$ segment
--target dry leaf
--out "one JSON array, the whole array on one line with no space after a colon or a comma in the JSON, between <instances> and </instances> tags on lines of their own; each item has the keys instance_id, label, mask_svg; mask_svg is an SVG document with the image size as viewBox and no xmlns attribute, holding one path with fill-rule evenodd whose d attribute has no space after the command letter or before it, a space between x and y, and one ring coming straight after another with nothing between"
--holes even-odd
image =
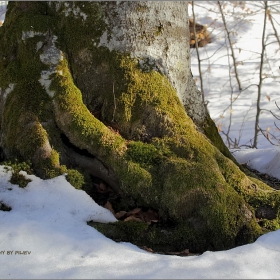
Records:
<instances>
[{"instance_id":1,"label":"dry leaf","mask_svg":"<svg viewBox=\"0 0 280 280\"><path fill-rule=\"evenodd\" d=\"M109 211L115 215L115 213L112 205L108 200L104 206L104 208L108 209Z\"/></svg>"},{"instance_id":2,"label":"dry leaf","mask_svg":"<svg viewBox=\"0 0 280 280\"><path fill-rule=\"evenodd\" d=\"M133 215L135 216L135 217L140 219L144 222L145 222L144 215L143 211L141 211Z\"/></svg>"},{"instance_id":3,"label":"dry leaf","mask_svg":"<svg viewBox=\"0 0 280 280\"><path fill-rule=\"evenodd\" d=\"M186 249L180 252L167 252L167 254L172 255L184 256L188 256L190 254L189 249Z\"/></svg>"},{"instance_id":4,"label":"dry leaf","mask_svg":"<svg viewBox=\"0 0 280 280\"><path fill-rule=\"evenodd\" d=\"M220 123L219 122L216 126L218 130L218 132L221 132L222 130L222 124Z\"/></svg>"},{"instance_id":5,"label":"dry leaf","mask_svg":"<svg viewBox=\"0 0 280 280\"><path fill-rule=\"evenodd\" d=\"M134 216L130 216L128 217L124 220L125 222L130 221L137 221L142 222L142 220L138 218L137 218Z\"/></svg>"},{"instance_id":6,"label":"dry leaf","mask_svg":"<svg viewBox=\"0 0 280 280\"><path fill-rule=\"evenodd\" d=\"M139 247L142 249L149 252L153 253L153 250L151 248L144 246L143 247Z\"/></svg>"},{"instance_id":7,"label":"dry leaf","mask_svg":"<svg viewBox=\"0 0 280 280\"><path fill-rule=\"evenodd\" d=\"M122 219L120 218L126 217L124 216L128 213L125 211L121 211L117 213L116 212L115 217L118 219Z\"/></svg>"},{"instance_id":8,"label":"dry leaf","mask_svg":"<svg viewBox=\"0 0 280 280\"><path fill-rule=\"evenodd\" d=\"M104 183L100 182L101 183L96 184L98 183L94 183L94 184L96 187L98 192L101 193L106 193L110 190L109 189Z\"/></svg>"},{"instance_id":9,"label":"dry leaf","mask_svg":"<svg viewBox=\"0 0 280 280\"><path fill-rule=\"evenodd\" d=\"M150 209L145 213L143 213L144 219L144 221L148 223L149 225L152 222L158 222L158 213L155 211L151 209Z\"/></svg>"},{"instance_id":10,"label":"dry leaf","mask_svg":"<svg viewBox=\"0 0 280 280\"><path fill-rule=\"evenodd\" d=\"M189 250L190 249L186 249L180 252L182 254L189 254L190 253Z\"/></svg>"},{"instance_id":11,"label":"dry leaf","mask_svg":"<svg viewBox=\"0 0 280 280\"><path fill-rule=\"evenodd\" d=\"M268 18L271 22L271 14L269 13L268 15L267 13L268 17Z\"/></svg>"},{"instance_id":12,"label":"dry leaf","mask_svg":"<svg viewBox=\"0 0 280 280\"><path fill-rule=\"evenodd\" d=\"M166 254L171 255L179 255L181 253L179 252L166 252Z\"/></svg>"},{"instance_id":13,"label":"dry leaf","mask_svg":"<svg viewBox=\"0 0 280 280\"><path fill-rule=\"evenodd\" d=\"M127 213L128 217L130 215L133 215L140 212L141 210L141 208L136 208L128 212Z\"/></svg>"},{"instance_id":14,"label":"dry leaf","mask_svg":"<svg viewBox=\"0 0 280 280\"><path fill-rule=\"evenodd\" d=\"M270 100L271 99L269 95L266 95L266 97L268 100L269 102Z\"/></svg>"},{"instance_id":15,"label":"dry leaf","mask_svg":"<svg viewBox=\"0 0 280 280\"><path fill-rule=\"evenodd\" d=\"M107 189L107 187L104 183L100 182L99 187L99 189L103 190L101 191L106 191Z\"/></svg>"}]
</instances>

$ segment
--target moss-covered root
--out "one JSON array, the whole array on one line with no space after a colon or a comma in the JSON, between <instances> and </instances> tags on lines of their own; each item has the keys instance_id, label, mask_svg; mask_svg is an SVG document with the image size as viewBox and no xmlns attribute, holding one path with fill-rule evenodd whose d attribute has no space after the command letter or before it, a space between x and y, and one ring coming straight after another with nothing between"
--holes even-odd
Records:
<instances>
[{"instance_id":1,"label":"moss-covered root","mask_svg":"<svg viewBox=\"0 0 280 280\"><path fill-rule=\"evenodd\" d=\"M59 156L57 152L53 150L50 144L48 134L41 124L36 116L30 112L22 112L19 107L17 113L13 112L17 110L17 104L12 102L9 97L15 98L16 92L11 92L5 106L2 128L5 136L2 143L6 151L8 158L17 158L20 160L31 160L32 163L37 174L43 178L49 177L48 174L49 170L55 169L59 168ZM14 107L10 104L16 105Z\"/></svg>"},{"instance_id":2,"label":"moss-covered root","mask_svg":"<svg viewBox=\"0 0 280 280\"><path fill-rule=\"evenodd\" d=\"M188 249L193 253L202 253L208 250L222 250L245 244L244 239L246 243L255 241L258 236L262 233L260 232L256 232L251 228L255 228L254 222L250 223L239 232L234 241L235 242L230 241L226 244L217 236L215 240L212 233L208 231L204 231L199 228L196 229L191 225L187 223L183 223L173 228L168 228L154 224L150 226L143 222L135 221L127 221L129 222L120 221L113 223L104 224L91 221L87 223L99 231L107 237L119 242L130 242L140 247L148 247L153 249L153 251L165 253L172 252L179 252Z\"/></svg>"},{"instance_id":3,"label":"moss-covered root","mask_svg":"<svg viewBox=\"0 0 280 280\"><path fill-rule=\"evenodd\" d=\"M256 223L253 215L243 197L236 192L232 186L229 178L225 178L221 171L225 163L220 161L221 167L216 158L223 157L218 150L211 146L207 139L197 131L189 118L185 115L184 110L176 98L175 93L165 92L174 98L171 103L165 95L155 105L154 111L167 113L169 129L173 125L172 131L165 130L168 137L156 140L149 144L134 141L128 142L117 133L109 129L92 115L83 103L81 92L74 84L65 57L57 66L57 73L52 79L50 90L54 92L54 101L56 121L61 130L66 134L72 143L81 148L86 149L112 167L120 178L121 184L121 189L126 195L131 196L141 205L149 207L156 207L163 219L170 217L175 220L178 226L188 225L188 229L192 234L189 242L199 245L198 236L205 235L212 248L219 249L232 248L236 243L236 239L246 227L249 233L241 241L245 243L249 242L262 231ZM141 70L135 70L138 74L137 80L142 84ZM160 87L164 87L162 78L162 84L157 85L157 91L162 92ZM176 113L181 113L182 117L175 122ZM234 176L242 172L236 169ZM165 147L165 153L158 147ZM241 179L236 180L243 187ZM172 108L168 108L168 103L172 104ZM161 74L154 74L155 79ZM151 98L146 103L155 101ZM129 120L123 118L124 123ZM195 141L201 143L196 146Z\"/></svg>"},{"instance_id":4,"label":"moss-covered root","mask_svg":"<svg viewBox=\"0 0 280 280\"><path fill-rule=\"evenodd\" d=\"M59 127L71 141L75 145L82 149L87 149L92 154L98 156L98 158L103 159L109 163L112 157L115 158L124 154L126 150L126 144L123 138L112 131L91 114L83 102L81 91L74 85L68 66L67 60L64 58L57 67L57 74L52 79L50 90L55 91L54 100L55 119Z\"/></svg>"},{"instance_id":5,"label":"moss-covered root","mask_svg":"<svg viewBox=\"0 0 280 280\"><path fill-rule=\"evenodd\" d=\"M216 146L223 154L225 156L232 160L234 163L238 165L237 161L235 159L232 155L229 150L226 146L222 139L214 122L211 118L209 114L207 113L204 123L202 126L204 132L208 139L210 139L214 146Z\"/></svg>"}]
</instances>

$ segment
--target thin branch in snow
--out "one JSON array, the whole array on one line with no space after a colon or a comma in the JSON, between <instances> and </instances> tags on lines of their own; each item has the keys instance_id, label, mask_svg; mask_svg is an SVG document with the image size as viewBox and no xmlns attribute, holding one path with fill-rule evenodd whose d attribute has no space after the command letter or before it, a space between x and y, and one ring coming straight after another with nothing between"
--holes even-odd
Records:
<instances>
[{"instance_id":1,"label":"thin branch in snow","mask_svg":"<svg viewBox=\"0 0 280 280\"><path fill-rule=\"evenodd\" d=\"M270 20L272 27L274 31L274 34L279 45L280 48L280 41L277 30L275 27L274 20L272 16L270 11L268 11L268 19Z\"/></svg>"},{"instance_id":2,"label":"thin branch in snow","mask_svg":"<svg viewBox=\"0 0 280 280\"><path fill-rule=\"evenodd\" d=\"M230 36L230 32L229 32L225 18L223 10L221 6L220 1L216 2L218 3L219 8L222 18L222 19L227 36L228 42L229 40L229 44L231 51L231 55L233 60L233 64L235 75L239 88L240 92L242 90L241 81L240 83L239 76L237 70L237 64L235 55L233 47L233 44Z\"/></svg>"},{"instance_id":3,"label":"thin branch in snow","mask_svg":"<svg viewBox=\"0 0 280 280\"><path fill-rule=\"evenodd\" d=\"M200 56L198 48L198 43L197 38L195 25L196 23L194 9L194 3L192 0L192 6L193 22L193 29L195 41L195 47L197 55L198 63L199 72L200 82L202 98L203 103L205 103L204 96L203 80L202 76L201 63Z\"/></svg>"},{"instance_id":4,"label":"thin branch in snow","mask_svg":"<svg viewBox=\"0 0 280 280\"><path fill-rule=\"evenodd\" d=\"M262 41L262 45L261 58L259 72L259 82L258 86L257 105L257 111L255 121L255 130L253 146L255 148L257 148L258 140L258 134L260 130L259 127L259 121L261 109L260 106L261 95L261 91L263 79L262 75L263 75L264 55L266 46L265 45L265 37L266 25L268 6L267 1L264 1L264 20L263 24Z\"/></svg>"}]
</instances>

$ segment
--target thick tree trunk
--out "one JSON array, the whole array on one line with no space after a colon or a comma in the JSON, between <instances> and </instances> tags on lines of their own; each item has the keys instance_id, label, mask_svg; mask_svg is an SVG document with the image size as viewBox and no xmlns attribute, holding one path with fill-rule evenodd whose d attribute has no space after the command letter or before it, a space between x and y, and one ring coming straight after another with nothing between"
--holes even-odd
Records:
<instances>
[{"instance_id":1,"label":"thick tree trunk","mask_svg":"<svg viewBox=\"0 0 280 280\"><path fill-rule=\"evenodd\" d=\"M203 123L206 116L205 108L202 102L201 93L197 90L195 86L189 86L194 84L190 70L189 31L187 2L161 2L157 1L139 2L111 2L106 4L106 17L108 21L110 32L105 31L101 36L99 45L107 48L125 53L129 53L132 57L136 58L142 69L146 70L154 70L166 76L176 91L181 101L187 109L188 115L194 119L197 123Z\"/></svg>"},{"instance_id":2,"label":"thick tree trunk","mask_svg":"<svg viewBox=\"0 0 280 280\"><path fill-rule=\"evenodd\" d=\"M114 239L128 241L162 250L177 250L189 248L198 251L223 249L250 242L264 232L279 226L279 194L257 180L246 176L232 160L204 106L200 93L197 89L191 75L190 68L188 15L186 2L131 2L10 2L4 25L0 29L0 92L1 146L7 158L30 159L37 174L44 178L53 177L66 171L70 168L78 169L89 178L85 187L89 192L94 183L106 183L116 195L108 198L116 209L129 210L139 205L144 209L153 208L159 215L159 223L150 225L139 222L119 222L107 225L94 224L98 229ZM275 215L268 217L255 215L259 209L270 209Z\"/></svg>"}]
</instances>

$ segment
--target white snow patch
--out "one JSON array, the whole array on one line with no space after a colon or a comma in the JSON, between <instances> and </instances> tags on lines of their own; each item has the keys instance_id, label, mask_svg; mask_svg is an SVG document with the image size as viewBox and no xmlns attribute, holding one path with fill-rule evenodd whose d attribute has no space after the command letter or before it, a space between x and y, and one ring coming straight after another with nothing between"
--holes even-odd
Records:
<instances>
[{"instance_id":1,"label":"white snow patch","mask_svg":"<svg viewBox=\"0 0 280 280\"><path fill-rule=\"evenodd\" d=\"M262 236L255 243L220 252L206 252L200 256L182 257L154 254L144 251L129 243L117 243L105 237L93 228L87 225L87 221L92 220L100 222L112 222L116 221L115 217L106 209L97 205L86 193L71 186L66 180L64 175L48 180L43 180L33 175L23 174L32 181L23 189L8 182L12 172L6 172L3 166L0 166L0 201L13 209L8 212L0 211L0 257L1 261L0 278L43 278L47 279L60 278L74 279L78 278L89 279L95 278L150 279L160 278L164 279L225 278L280 278L279 266L280 258L280 230Z\"/></svg>"},{"instance_id":2,"label":"white snow patch","mask_svg":"<svg viewBox=\"0 0 280 280\"><path fill-rule=\"evenodd\" d=\"M0 22L3 23L5 19L6 10L8 2L9 1L0 1Z\"/></svg>"},{"instance_id":3,"label":"white snow patch","mask_svg":"<svg viewBox=\"0 0 280 280\"><path fill-rule=\"evenodd\" d=\"M274 147L276 148L258 149L233 150L232 151L233 155L239 163L246 164L250 167L262 173L267 174L273 177L280 179L280 147Z\"/></svg>"}]
</instances>

